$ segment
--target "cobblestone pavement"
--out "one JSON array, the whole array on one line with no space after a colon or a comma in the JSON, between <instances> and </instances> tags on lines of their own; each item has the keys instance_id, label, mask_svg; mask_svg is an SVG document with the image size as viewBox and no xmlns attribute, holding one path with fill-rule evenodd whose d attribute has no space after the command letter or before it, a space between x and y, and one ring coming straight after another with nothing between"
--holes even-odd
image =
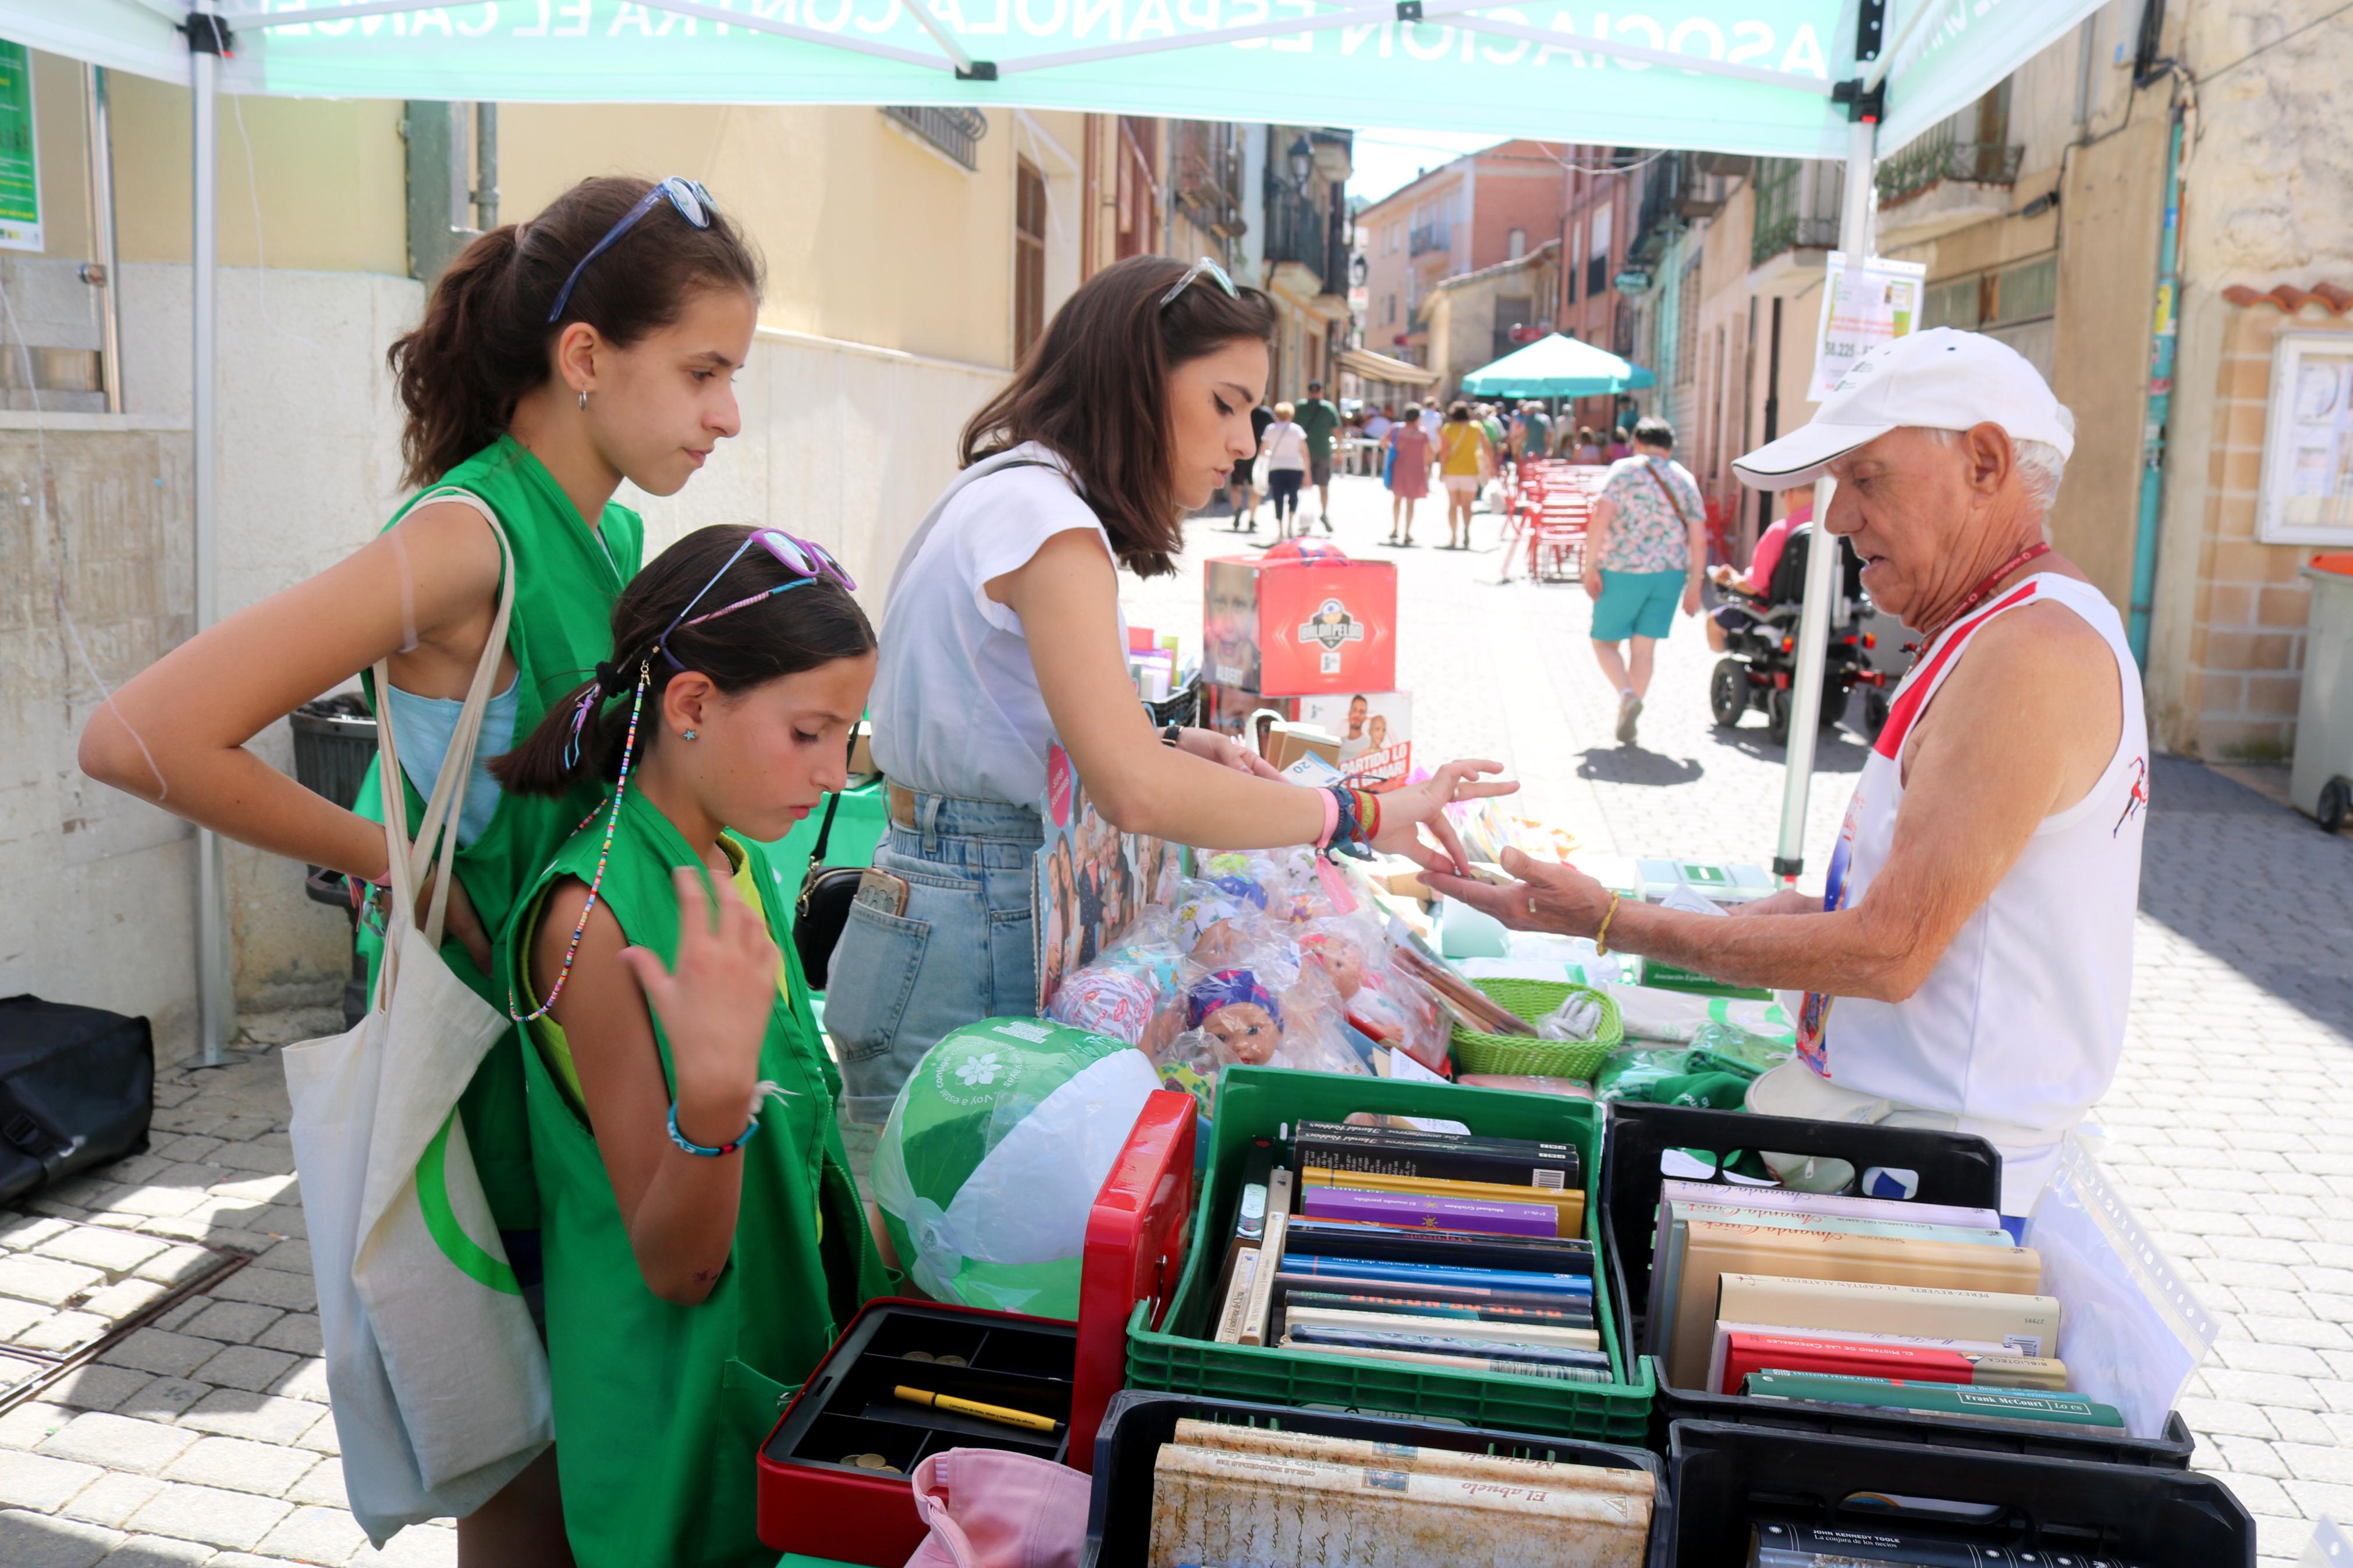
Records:
<instances>
[{"instance_id":1,"label":"cobblestone pavement","mask_svg":"<svg viewBox=\"0 0 2353 1568\"><path fill-rule=\"evenodd\" d=\"M438 1525L403 1531L381 1554L367 1546L344 1507L276 1052L269 1044L330 1031L331 1014L249 1020L251 1058L220 1069L164 1071L151 1152L58 1186L0 1220L0 1339L29 1353L0 1357L0 1390L53 1378L0 1417L0 1563L10 1568L455 1563L454 1533ZM2323 1513L2353 1519L2353 1248L2320 1229L2353 1176L2353 1112L2329 1095L2353 1075L2353 850L2257 793L2191 763L2160 760L2153 782L2133 1017L2117 1085L2096 1112L2111 1168L2137 1210L2221 1321L2222 1339L2180 1406L2200 1437L2199 1468L2221 1475L2260 1519L2264 1563L2285 1568ZM1525 782L1523 809L1568 827L1596 851L1769 858L1780 819L1781 759L1754 716L1736 732L1715 731L1705 713L1706 648L1688 622L1666 643L1637 747L1614 744L1615 704L1587 652L1588 601L1570 585L1496 584L1495 521L1481 516L1473 552L1381 551L1387 499L1370 480L1339 480L1335 537L1345 549L1400 562L1399 683L1415 692L1418 756L1492 755ZM1130 588L1133 623L1198 633L1200 560L1250 542L1203 519L1177 578ZM1805 841L1815 882L1864 747L1843 729L1825 733ZM56 1377L56 1359L196 1279L199 1289L77 1371ZM206 1280L211 1248L250 1255L254 1261ZM1442 537L1442 516L1429 511L1417 531Z\"/></svg>"}]
</instances>

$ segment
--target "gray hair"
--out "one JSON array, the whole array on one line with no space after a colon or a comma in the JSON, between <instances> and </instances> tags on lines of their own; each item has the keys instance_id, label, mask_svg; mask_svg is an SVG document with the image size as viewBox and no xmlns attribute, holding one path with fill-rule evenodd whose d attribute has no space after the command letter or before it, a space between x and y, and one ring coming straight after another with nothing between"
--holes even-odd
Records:
<instances>
[{"instance_id":1,"label":"gray hair","mask_svg":"<svg viewBox=\"0 0 2353 1568\"><path fill-rule=\"evenodd\" d=\"M2013 439L2013 450L2019 478L2028 498L2039 513L2046 517L2059 492L2067 458L2055 446L2042 441ZM1948 448L1957 446L1964 431L1931 428L1926 432ZM2060 405L2060 423L2072 434L2075 426L2072 412Z\"/></svg>"}]
</instances>

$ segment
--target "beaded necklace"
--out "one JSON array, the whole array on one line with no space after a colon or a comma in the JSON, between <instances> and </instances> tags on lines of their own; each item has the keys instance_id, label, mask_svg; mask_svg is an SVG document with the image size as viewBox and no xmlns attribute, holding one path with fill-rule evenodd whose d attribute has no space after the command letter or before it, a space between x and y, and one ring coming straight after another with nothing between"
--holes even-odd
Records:
<instances>
[{"instance_id":1,"label":"beaded necklace","mask_svg":"<svg viewBox=\"0 0 2353 1568\"><path fill-rule=\"evenodd\" d=\"M568 943L562 967L546 1001L528 1015L516 1011L512 975L509 975L509 1014L517 1022L532 1022L548 1015L562 994L575 963L590 916L596 907L617 825L618 816L629 775L643 700L649 678L649 664L641 661L632 698L631 709L613 798L587 899ZM598 700L598 693L593 690L583 699L584 708ZM594 818L593 811L582 826Z\"/></svg>"}]
</instances>

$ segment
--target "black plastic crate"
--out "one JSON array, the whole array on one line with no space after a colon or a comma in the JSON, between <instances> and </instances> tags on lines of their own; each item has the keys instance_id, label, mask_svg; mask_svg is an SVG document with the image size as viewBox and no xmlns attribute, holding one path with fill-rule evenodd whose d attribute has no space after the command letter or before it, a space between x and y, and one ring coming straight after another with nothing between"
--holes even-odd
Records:
<instances>
[{"instance_id":1,"label":"black plastic crate","mask_svg":"<svg viewBox=\"0 0 2353 1568\"><path fill-rule=\"evenodd\" d=\"M2256 1546L2253 1521L2227 1487L2211 1478L2137 1465L1932 1447L1711 1422L1679 1421L1671 1428L1668 1483L1675 1499L1665 1550L1653 1554L1652 1568L1730 1568L1748 1562L1751 1515L1937 1533L2039 1554L2047 1568L2073 1568L2087 1556L2120 1558L2140 1568L2253 1568ZM1965 1521L1849 1503L1858 1497L1940 1500L1983 1517Z\"/></svg>"},{"instance_id":2,"label":"black plastic crate","mask_svg":"<svg viewBox=\"0 0 2353 1568\"><path fill-rule=\"evenodd\" d=\"M1672 1149L1713 1153L1719 1171L1737 1152L1763 1150L1839 1159L1863 1170L1873 1166L1913 1172L1918 1182L1912 1202L1998 1209L2000 1188L2000 1157L1986 1141L1974 1135L1765 1116L1700 1109L1621 1103L1613 1105L1605 1134L1601 1176L1602 1238L1606 1262L1638 1348L1650 1350L1647 1313L1662 1154ZM1901 1412L1798 1401L1758 1401L1741 1395L1670 1387L1662 1361L1651 1357L1659 1394L1653 1408L1653 1446L1663 1451L1671 1423L1703 1421L2001 1454L2185 1469L2196 1443L2179 1413L2169 1415L2162 1436L2153 1438L2057 1431L2046 1424Z\"/></svg>"},{"instance_id":3,"label":"black plastic crate","mask_svg":"<svg viewBox=\"0 0 2353 1568\"><path fill-rule=\"evenodd\" d=\"M1118 1394L1108 1408L1097 1441L1083 1568L1143 1563L1148 1552L1155 1462L1161 1445L1171 1440L1178 1420L1189 1418L1377 1442L1649 1472L1654 1481L1650 1563L1659 1568L1662 1546L1672 1533L1672 1498L1658 1458L1640 1450L1556 1436L1480 1429L1441 1422L1382 1417L1130 1389Z\"/></svg>"}]
</instances>

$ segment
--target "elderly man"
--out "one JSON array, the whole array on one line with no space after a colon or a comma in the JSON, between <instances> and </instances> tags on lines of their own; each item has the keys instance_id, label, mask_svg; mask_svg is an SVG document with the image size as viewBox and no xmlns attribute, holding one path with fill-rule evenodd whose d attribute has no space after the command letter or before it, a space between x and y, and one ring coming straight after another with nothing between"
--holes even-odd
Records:
<instances>
[{"instance_id":1,"label":"elderly man","mask_svg":"<svg viewBox=\"0 0 2353 1568\"><path fill-rule=\"evenodd\" d=\"M1501 888L1434 874L1429 883L1519 928L1579 934L1733 981L1802 992L1797 1058L1753 1085L1748 1106L1757 1112L1954 1130L1985 1135L2005 1155L2004 1213L2024 1214L2052 1170L2063 1137L2109 1086L2120 1051L2128 998L2148 767L2140 682L2118 616L2104 596L2044 540L2044 519L2073 443L2073 419L2023 358L1990 338L1937 328L1887 344L1859 361L1809 426L1744 458L1735 467L1750 484L1783 489L1825 475L1835 482L1823 526L1854 542L1873 603L1921 633L1923 647L1852 795L1820 904L1788 891L1722 919L1623 900L1573 869L1506 855L1518 884Z\"/></svg>"}]
</instances>

